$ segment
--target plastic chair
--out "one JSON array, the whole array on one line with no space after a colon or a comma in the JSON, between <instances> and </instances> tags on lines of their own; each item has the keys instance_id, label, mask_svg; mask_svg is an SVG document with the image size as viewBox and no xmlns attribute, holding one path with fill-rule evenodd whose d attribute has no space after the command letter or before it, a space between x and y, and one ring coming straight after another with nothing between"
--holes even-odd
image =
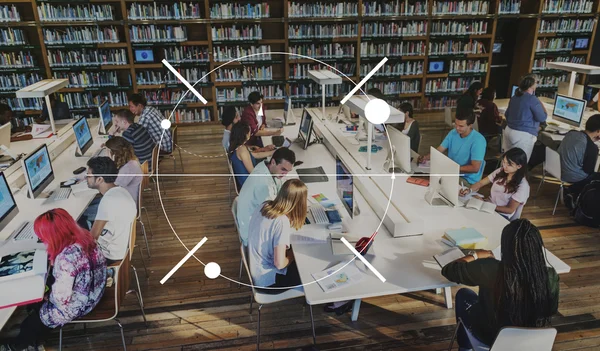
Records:
<instances>
[{"instance_id":1,"label":"plastic chair","mask_svg":"<svg viewBox=\"0 0 600 351\"><path fill-rule=\"evenodd\" d=\"M520 218L525 204L524 202L523 204L519 205L515 212L509 219L510 222L514 221Z\"/></svg>"},{"instance_id":2,"label":"plastic chair","mask_svg":"<svg viewBox=\"0 0 600 351\"><path fill-rule=\"evenodd\" d=\"M184 169L182 157L181 150L178 145L178 126L175 126L171 129L173 145L173 149L171 153L167 155L164 156L166 156L173 159L173 171L176 172L176 156L174 155L175 151L174 147L175 149L176 147L179 155L180 164L181 168L181 173L184 173Z\"/></svg>"},{"instance_id":3,"label":"plastic chair","mask_svg":"<svg viewBox=\"0 0 600 351\"><path fill-rule=\"evenodd\" d=\"M238 234L238 238L240 242L240 244L246 251L246 247L243 245L239 230L239 225L237 219L237 215L238 197L237 197L233 200L232 205L232 209L231 209L235 225L236 231ZM241 282L243 269L243 257L241 257L240 261L239 280L237 281ZM241 288L241 284L239 284L239 288Z\"/></svg>"},{"instance_id":4,"label":"plastic chair","mask_svg":"<svg viewBox=\"0 0 600 351\"><path fill-rule=\"evenodd\" d=\"M546 146L545 156L545 160L543 164L543 172L541 181L536 192L536 197L540 190L542 185L545 181L546 177L546 173L550 174L553 177L560 182L559 190L556 199L554 207L552 214L554 215L556 210L557 205L559 200L562 196L565 185L571 185L565 182L561 179L561 167L560 154L556 151Z\"/></svg>"},{"instance_id":5,"label":"plastic chair","mask_svg":"<svg viewBox=\"0 0 600 351\"><path fill-rule=\"evenodd\" d=\"M258 309L257 332L257 350L260 350L260 332L261 310L263 305L275 303L287 300L305 296L304 292L302 288L298 288L283 290L272 290L267 293L263 292L255 287L250 272L246 255L246 250L242 244L240 250L245 268L247 272L250 283L252 286L252 295L250 299L250 306L249 313L252 314L252 304L255 300L259 305ZM313 314L311 305L308 305L310 311L312 332L313 336L313 344L316 344L316 338Z\"/></svg>"},{"instance_id":6,"label":"plastic chair","mask_svg":"<svg viewBox=\"0 0 600 351\"><path fill-rule=\"evenodd\" d=\"M143 176L142 181L140 184L138 198L138 209L137 214L136 221L140 223L142 231L146 245L148 258L151 258L150 253L148 240L144 223L141 217L143 209L145 211L148 222L152 238L153 236L153 232L150 221L147 209L142 206L142 191L147 184L143 184L148 182L147 177L148 179L148 165L146 161L141 165Z\"/></svg>"},{"instance_id":7,"label":"plastic chair","mask_svg":"<svg viewBox=\"0 0 600 351\"><path fill-rule=\"evenodd\" d=\"M229 153L224 148L225 152L226 158L230 175L229 180L229 197L231 200L231 193L232 183L235 190L237 196L238 194L239 196L239 192L237 180L236 180L234 171L232 167L231 161L229 157Z\"/></svg>"},{"instance_id":8,"label":"plastic chair","mask_svg":"<svg viewBox=\"0 0 600 351\"><path fill-rule=\"evenodd\" d=\"M148 191L152 192L153 200L156 207L157 202L158 204L154 190L150 184L150 179L154 185L157 183L157 175L156 170L159 160L159 154L160 150L158 146L154 146L152 153L151 163L153 166L151 170L149 162L146 167L147 167L147 174L148 176L144 178L142 182L144 185L143 187L144 191ZM156 211L156 215L158 218L158 211ZM156 189L158 190L158 186ZM144 162L145 163L148 161Z\"/></svg>"}]
</instances>

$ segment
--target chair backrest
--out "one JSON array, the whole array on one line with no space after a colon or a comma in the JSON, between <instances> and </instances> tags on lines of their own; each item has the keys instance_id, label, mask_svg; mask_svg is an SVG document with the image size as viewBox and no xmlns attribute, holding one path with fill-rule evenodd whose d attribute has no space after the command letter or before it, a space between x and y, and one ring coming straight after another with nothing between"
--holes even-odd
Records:
<instances>
[{"instance_id":1,"label":"chair backrest","mask_svg":"<svg viewBox=\"0 0 600 351\"><path fill-rule=\"evenodd\" d=\"M549 147L546 147L545 155L546 157L544 163L544 170L559 180L561 180L561 167L560 156L558 152L554 150Z\"/></svg>"},{"instance_id":2,"label":"chair backrest","mask_svg":"<svg viewBox=\"0 0 600 351\"><path fill-rule=\"evenodd\" d=\"M172 139L174 146L173 144L173 148L178 147L175 145L178 145L178 127L176 124L171 130L172 135Z\"/></svg>"},{"instance_id":3,"label":"chair backrest","mask_svg":"<svg viewBox=\"0 0 600 351\"><path fill-rule=\"evenodd\" d=\"M138 216L140 215L140 211L142 202L142 194L143 190L148 188L149 186L149 170L148 161L147 161L142 164L141 165L142 175L142 180L140 184L140 190L138 194Z\"/></svg>"},{"instance_id":4,"label":"chair backrest","mask_svg":"<svg viewBox=\"0 0 600 351\"><path fill-rule=\"evenodd\" d=\"M520 204L514 213L509 219L510 222L514 221L520 218L524 207L525 203L521 204Z\"/></svg>"},{"instance_id":5,"label":"chair backrest","mask_svg":"<svg viewBox=\"0 0 600 351\"><path fill-rule=\"evenodd\" d=\"M226 151L227 159L227 161L230 174L231 178L233 182L234 187L237 195L239 195L239 192L237 180L235 176L235 173L233 169L231 161L229 157L229 155Z\"/></svg>"},{"instance_id":6,"label":"chair backrest","mask_svg":"<svg viewBox=\"0 0 600 351\"><path fill-rule=\"evenodd\" d=\"M452 112L451 107L445 107L444 110L444 116L445 124L449 127L453 127L452 114Z\"/></svg>"},{"instance_id":7,"label":"chair backrest","mask_svg":"<svg viewBox=\"0 0 600 351\"><path fill-rule=\"evenodd\" d=\"M150 174L156 174L156 170L158 163L159 162L158 157L160 150L159 146L157 145L153 148L151 161L152 167L149 167Z\"/></svg>"},{"instance_id":8,"label":"chair backrest","mask_svg":"<svg viewBox=\"0 0 600 351\"><path fill-rule=\"evenodd\" d=\"M527 350L546 351L551 351L558 331L554 328L527 328L507 327L502 329L501 329L490 351L523 351Z\"/></svg>"},{"instance_id":9,"label":"chair backrest","mask_svg":"<svg viewBox=\"0 0 600 351\"><path fill-rule=\"evenodd\" d=\"M134 250L133 249L135 245L136 241L137 231L137 223L135 219L132 223L130 231L129 250L129 257L131 261L133 254Z\"/></svg>"},{"instance_id":10,"label":"chair backrest","mask_svg":"<svg viewBox=\"0 0 600 351\"><path fill-rule=\"evenodd\" d=\"M249 269L249 264L247 258L247 250L249 249L242 244L240 244L240 250L245 270L247 272L249 281L251 285L252 291L253 296L255 297L257 292Z\"/></svg>"}]
</instances>

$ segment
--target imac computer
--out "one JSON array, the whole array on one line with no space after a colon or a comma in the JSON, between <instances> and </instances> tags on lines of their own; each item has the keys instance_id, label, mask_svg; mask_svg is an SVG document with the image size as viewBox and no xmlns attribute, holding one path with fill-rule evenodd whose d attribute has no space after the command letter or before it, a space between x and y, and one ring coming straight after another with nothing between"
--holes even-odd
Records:
<instances>
[{"instance_id":1,"label":"imac computer","mask_svg":"<svg viewBox=\"0 0 600 351\"><path fill-rule=\"evenodd\" d=\"M346 166L339 157L336 157L336 187L337 193L341 200L343 205L348 212L351 218L354 216L354 210L355 206L354 201L354 187L353 176Z\"/></svg>"},{"instance_id":2,"label":"imac computer","mask_svg":"<svg viewBox=\"0 0 600 351\"><path fill-rule=\"evenodd\" d=\"M413 161L414 158L415 162L419 155L413 151L410 146L411 141L409 137L394 127L388 126L387 129L387 133L390 140L391 148L385 166L389 172L410 174L414 172Z\"/></svg>"},{"instance_id":3,"label":"imac computer","mask_svg":"<svg viewBox=\"0 0 600 351\"><path fill-rule=\"evenodd\" d=\"M37 198L41 196L45 188L54 180L54 174L47 146L48 145L44 144L22 159L22 167L24 171L27 185L28 193L31 198Z\"/></svg>"},{"instance_id":4,"label":"imac computer","mask_svg":"<svg viewBox=\"0 0 600 351\"><path fill-rule=\"evenodd\" d=\"M435 206L442 205L447 205L451 207L459 206L459 192L460 188L459 183L460 166L455 162L432 146L430 149L431 154L430 165L430 185L425 197L426 201L431 205Z\"/></svg>"},{"instance_id":5,"label":"imac computer","mask_svg":"<svg viewBox=\"0 0 600 351\"><path fill-rule=\"evenodd\" d=\"M311 116L306 108L303 111L301 122L300 121L299 139L303 141L303 148L306 149L310 145L310 141L313 133L313 121Z\"/></svg>"},{"instance_id":6,"label":"imac computer","mask_svg":"<svg viewBox=\"0 0 600 351\"><path fill-rule=\"evenodd\" d=\"M0 175L0 230L3 230L18 213L19 211L5 176L3 172Z\"/></svg>"},{"instance_id":7,"label":"imac computer","mask_svg":"<svg viewBox=\"0 0 600 351\"><path fill-rule=\"evenodd\" d=\"M583 115L586 105L587 104L585 100L579 99L574 98L559 94L557 94L555 98L553 114L553 118L560 122L576 127L580 127L581 125Z\"/></svg>"},{"instance_id":8,"label":"imac computer","mask_svg":"<svg viewBox=\"0 0 600 351\"><path fill-rule=\"evenodd\" d=\"M0 154L8 156L14 160L17 160L18 157L10 151L11 137L11 132L12 124L9 122L0 127Z\"/></svg>"},{"instance_id":9,"label":"imac computer","mask_svg":"<svg viewBox=\"0 0 600 351\"><path fill-rule=\"evenodd\" d=\"M107 134L110 129L112 125L112 113L110 109L110 105L108 101L105 101L100 104L99 109L99 115L100 119L99 128L99 134Z\"/></svg>"},{"instance_id":10,"label":"imac computer","mask_svg":"<svg viewBox=\"0 0 600 351\"><path fill-rule=\"evenodd\" d=\"M284 97L284 124L287 125L295 125L296 123L296 118L294 114L293 109L292 101L291 97Z\"/></svg>"},{"instance_id":11,"label":"imac computer","mask_svg":"<svg viewBox=\"0 0 600 351\"><path fill-rule=\"evenodd\" d=\"M78 147L78 149L76 152L76 156L83 156L89 149L93 145L93 140L92 136L86 117L83 117L73 124L73 128Z\"/></svg>"},{"instance_id":12,"label":"imac computer","mask_svg":"<svg viewBox=\"0 0 600 351\"><path fill-rule=\"evenodd\" d=\"M513 85L512 88L511 93L511 97L513 97L518 89L518 85Z\"/></svg>"}]
</instances>

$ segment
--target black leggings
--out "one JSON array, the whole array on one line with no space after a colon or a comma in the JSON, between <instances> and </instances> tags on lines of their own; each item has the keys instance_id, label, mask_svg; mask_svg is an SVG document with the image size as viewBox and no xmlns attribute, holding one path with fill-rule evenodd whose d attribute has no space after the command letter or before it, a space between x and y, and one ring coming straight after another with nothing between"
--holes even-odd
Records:
<instances>
[{"instance_id":1,"label":"black leggings","mask_svg":"<svg viewBox=\"0 0 600 351\"><path fill-rule=\"evenodd\" d=\"M295 261L294 261L288 265L287 269L287 273L284 275L280 274L276 274L276 280L275 284L274 284L269 287L287 287L291 288L302 284L297 267Z\"/></svg>"},{"instance_id":2,"label":"black leggings","mask_svg":"<svg viewBox=\"0 0 600 351\"><path fill-rule=\"evenodd\" d=\"M15 346L19 349L25 349L31 346L36 346L46 340L53 329L48 327L41 321L40 314L42 303L38 303L30 308L29 314L21 324L20 328L20 332L14 342Z\"/></svg>"}]
</instances>

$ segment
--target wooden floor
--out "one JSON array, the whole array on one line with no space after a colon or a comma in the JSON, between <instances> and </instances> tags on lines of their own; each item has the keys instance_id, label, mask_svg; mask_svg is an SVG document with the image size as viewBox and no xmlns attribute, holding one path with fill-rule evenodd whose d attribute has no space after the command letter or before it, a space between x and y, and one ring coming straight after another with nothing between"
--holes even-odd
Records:
<instances>
[{"instance_id":1,"label":"wooden floor","mask_svg":"<svg viewBox=\"0 0 600 351\"><path fill-rule=\"evenodd\" d=\"M154 236L150 238L151 259L147 261L150 278L145 280L139 253L134 254L134 263L142 279L142 291L148 323L145 328L135 296L128 295L119 318L124 325L127 350L255 350L256 304L252 315L248 313L250 291L222 278L210 280L205 277L202 265L192 258L163 285L158 282L186 253L178 238L190 248L204 237L209 239L195 256L204 262L217 262L226 276L237 279L239 264L239 244L229 206L227 170L224 157L199 157L183 153L186 174L202 174L194 177L160 177L163 207L152 205L152 196L145 195L144 203L149 209ZM576 225L560 204L554 217L551 213L558 187L553 184L545 184L538 198L531 197L522 215L540 227L547 248L572 267L571 274L560 275L561 283L559 313L552 321L559 332L554 350L600 350L600 235L598 230ZM445 309L443 296L430 291L363 300L358 322L350 322L349 315L337 316L323 313L322 306L314 306L318 350L446 350L455 326L454 310ZM262 308L261 349L311 350L312 342L309 311L301 298ZM65 328L63 349L68 350L121 350L121 337L115 322L88 325L86 333L81 326ZM201 155L220 155L221 128L215 127L213 135L207 127L182 128L180 146L190 152ZM56 332L46 345L46 350L57 350L58 336ZM173 171L172 163L164 160L158 171L169 173ZM18 328L18 318L14 318L6 328L10 334ZM440 141L438 136L425 139L424 144L435 144ZM532 194L539 182L532 179ZM138 230L138 245L143 245L142 236Z\"/></svg>"}]
</instances>

